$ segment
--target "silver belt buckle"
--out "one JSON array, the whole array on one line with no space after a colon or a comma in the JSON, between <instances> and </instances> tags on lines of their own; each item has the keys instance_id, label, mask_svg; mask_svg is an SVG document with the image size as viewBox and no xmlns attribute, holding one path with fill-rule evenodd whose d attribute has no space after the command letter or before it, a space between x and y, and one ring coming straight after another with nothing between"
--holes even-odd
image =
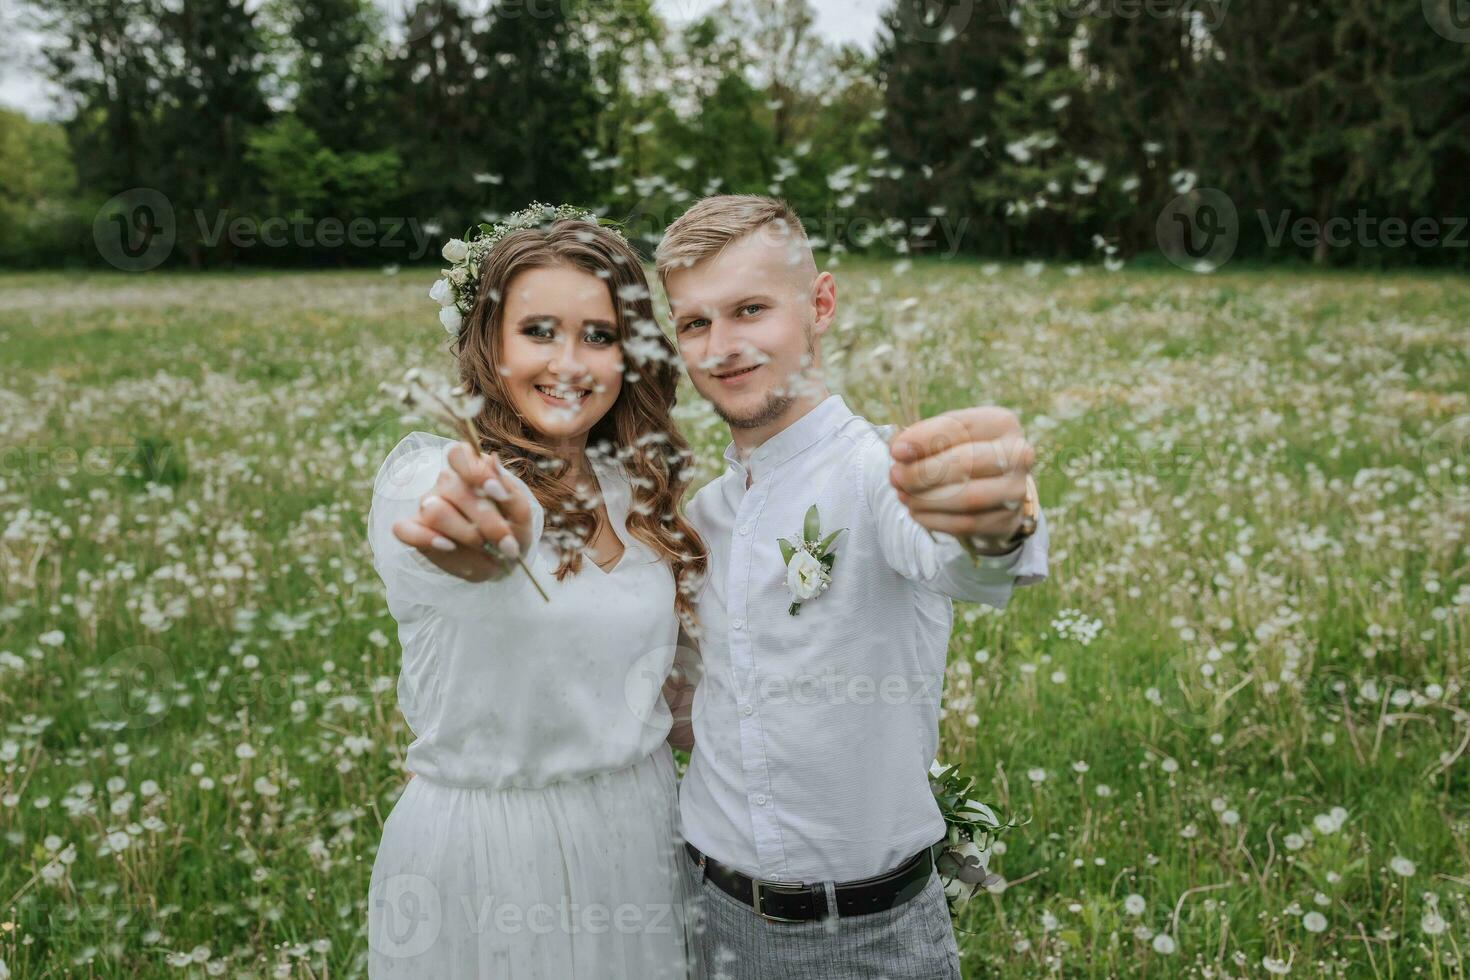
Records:
<instances>
[{"instance_id":1,"label":"silver belt buckle","mask_svg":"<svg viewBox=\"0 0 1470 980\"><path fill-rule=\"evenodd\" d=\"M784 887L800 889L804 887L801 882L791 882L773 881L765 882L752 878L752 902L754 911L762 918L768 922L778 922L797 923L807 921L803 919L782 917L765 913L762 906L762 886Z\"/></svg>"}]
</instances>

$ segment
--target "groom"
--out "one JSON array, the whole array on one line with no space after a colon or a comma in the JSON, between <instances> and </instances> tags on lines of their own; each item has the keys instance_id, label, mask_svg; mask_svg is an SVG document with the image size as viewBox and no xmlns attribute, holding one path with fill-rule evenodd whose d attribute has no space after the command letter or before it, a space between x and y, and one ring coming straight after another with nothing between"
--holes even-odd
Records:
<instances>
[{"instance_id":1,"label":"groom","mask_svg":"<svg viewBox=\"0 0 1470 980\"><path fill-rule=\"evenodd\" d=\"M960 977L958 950L931 850L946 830L929 786L954 598L1004 608L1015 586L1036 583L1046 576L1047 532L1044 517L1024 519L1034 454L1012 412L989 406L948 413L907 428L891 443L821 382L822 340L837 314L837 285L831 273L819 273L797 217L784 202L754 195L703 199L671 226L657 252L657 271L668 295L677 343L693 384L731 427L726 472L694 496L686 512L709 547L709 572L698 599L701 674L675 693L675 714L692 718L693 755L680 789L681 816L711 976L742 980ZM801 546L835 534L828 548ZM814 505L817 528L804 527Z\"/></svg>"}]
</instances>

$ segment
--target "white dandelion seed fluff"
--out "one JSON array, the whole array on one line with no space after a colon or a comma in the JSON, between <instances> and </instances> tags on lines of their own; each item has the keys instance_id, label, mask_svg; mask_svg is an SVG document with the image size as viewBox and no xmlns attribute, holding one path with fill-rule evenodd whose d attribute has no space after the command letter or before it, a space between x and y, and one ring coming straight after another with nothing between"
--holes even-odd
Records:
<instances>
[{"instance_id":1,"label":"white dandelion seed fluff","mask_svg":"<svg viewBox=\"0 0 1470 980\"><path fill-rule=\"evenodd\" d=\"M1413 876L1416 872L1416 866L1413 861L1400 855L1391 859L1389 866L1393 873L1405 878Z\"/></svg>"},{"instance_id":2,"label":"white dandelion seed fluff","mask_svg":"<svg viewBox=\"0 0 1470 980\"><path fill-rule=\"evenodd\" d=\"M1326 918L1321 913L1313 911L1306 914L1303 918L1303 925L1310 933L1320 933L1326 930L1328 923Z\"/></svg>"}]
</instances>

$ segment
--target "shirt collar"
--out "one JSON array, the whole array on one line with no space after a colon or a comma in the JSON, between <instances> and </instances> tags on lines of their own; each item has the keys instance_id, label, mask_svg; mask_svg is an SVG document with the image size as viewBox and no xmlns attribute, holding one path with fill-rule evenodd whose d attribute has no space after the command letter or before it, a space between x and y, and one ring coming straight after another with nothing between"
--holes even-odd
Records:
<instances>
[{"instance_id":1,"label":"shirt collar","mask_svg":"<svg viewBox=\"0 0 1470 980\"><path fill-rule=\"evenodd\" d=\"M832 433L853 415L840 394L831 394L796 421L760 445L750 457L748 465L752 480L762 473L768 472L809 447L823 437ZM741 462L733 440L727 445L724 455L728 465L744 473L748 466Z\"/></svg>"}]
</instances>

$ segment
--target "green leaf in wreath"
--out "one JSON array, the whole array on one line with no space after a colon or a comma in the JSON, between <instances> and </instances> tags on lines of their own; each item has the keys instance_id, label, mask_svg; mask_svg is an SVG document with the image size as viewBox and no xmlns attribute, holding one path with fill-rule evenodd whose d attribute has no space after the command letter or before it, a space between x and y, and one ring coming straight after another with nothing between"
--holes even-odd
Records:
<instances>
[{"instance_id":1,"label":"green leaf in wreath","mask_svg":"<svg viewBox=\"0 0 1470 980\"><path fill-rule=\"evenodd\" d=\"M799 602L793 602L788 609L790 615L795 616L799 614L801 603Z\"/></svg>"},{"instance_id":2,"label":"green leaf in wreath","mask_svg":"<svg viewBox=\"0 0 1470 980\"><path fill-rule=\"evenodd\" d=\"M788 565L791 561L795 552L793 545L784 539L778 539L778 543L783 557L783 562Z\"/></svg>"},{"instance_id":3,"label":"green leaf in wreath","mask_svg":"<svg viewBox=\"0 0 1470 980\"><path fill-rule=\"evenodd\" d=\"M813 504L805 515L803 534L803 541L817 541L820 536L820 526L817 505Z\"/></svg>"},{"instance_id":4,"label":"green leaf in wreath","mask_svg":"<svg viewBox=\"0 0 1470 980\"><path fill-rule=\"evenodd\" d=\"M828 555L835 540L846 529L842 528L835 531L830 534L823 539L818 546L817 551L819 557L824 557Z\"/></svg>"}]
</instances>

